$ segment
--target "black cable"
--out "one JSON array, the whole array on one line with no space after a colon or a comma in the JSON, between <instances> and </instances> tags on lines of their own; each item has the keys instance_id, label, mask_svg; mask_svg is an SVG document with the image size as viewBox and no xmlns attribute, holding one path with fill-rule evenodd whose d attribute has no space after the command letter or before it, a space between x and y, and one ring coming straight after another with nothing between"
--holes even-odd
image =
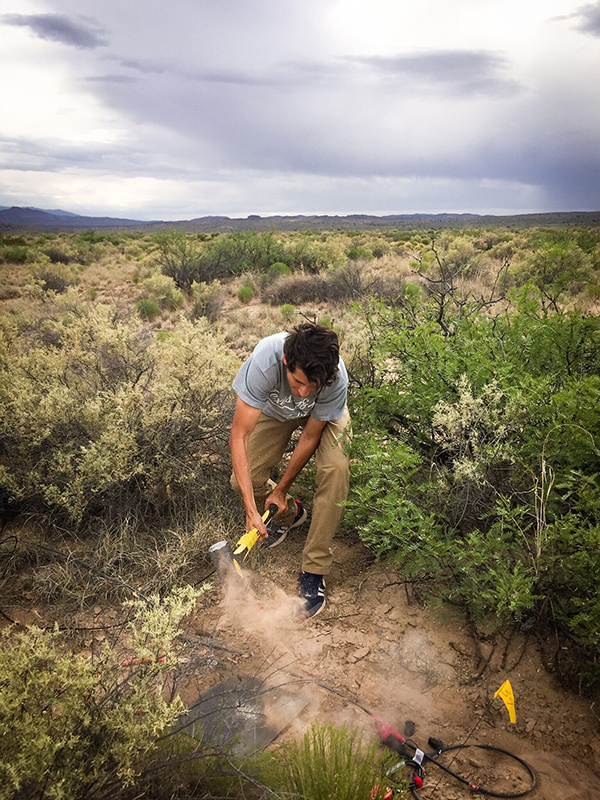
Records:
<instances>
[{"instance_id":1,"label":"black cable","mask_svg":"<svg viewBox=\"0 0 600 800\"><path fill-rule=\"evenodd\" d=\"M484 744L459 744L457 745L444 746L441 751L435 751L441 753L455 751L471 747L499 753L512 759L525 768L531 780L531 784L529 788L516 793L504 793L486 789L479 786L475 789L472 783L443 765L436 760L431 753L426 755L427 760L434 763L456 779L469 786L472 790L491 797L508 798L515 798L522 797L529 793L535 788L536 782L536 778L532 768L523 759L507 750L496 746Z\"/></svg>"},{"instance_id":2,"label":"black cable","mask_svg":"<svg viewBox=\"0 0 600 800\"><path fill-rule=\"evenodd\" d=\"M384 743L392 750L403 756L406 760L406 766L412 769L409 786L415 800L420 800L417 790L422 786L423 771L421 766L422 762L429 762L434 764L456 780L469 787L472 791L486 796L509 799L522 797L532 792L536 785L536 779L534 771L524 759L500 747L484 744L461 744L445 746L439 741L440 747L429 753L422 752L420 763L406 756L406 746L417 752L417 747L409 740L401 742L389 736ZM483 750L499 753L506 756L520 764L528 773L530 780L530 786L517 792L500 792L485 788L466 779L437 760L436 756L445 753L473 747Z\"/></svg>"}]
</instances>

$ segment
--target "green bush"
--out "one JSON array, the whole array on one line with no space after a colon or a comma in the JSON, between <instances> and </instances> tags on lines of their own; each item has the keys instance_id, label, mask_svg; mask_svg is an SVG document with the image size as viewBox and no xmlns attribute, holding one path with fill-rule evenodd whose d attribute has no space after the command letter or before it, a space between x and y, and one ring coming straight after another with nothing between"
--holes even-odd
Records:
<instances>
[{"instance_id":1,"label":"green bush","mask_svg":"<svg viewBox=\"0 0 600 800\"><path fill-rule=\"evenodd\" d=\"M373 255L371 251L365 247L353 245L346 249L346 254L348 259L352 261L363 260L369 260L373 258Z\"/></svg>"},{"instance_id":2,"label":"green bush","mask_svg":"<svg viewBox=\"0 0 600 800\"><path fill-rule=\"evenodd\" d=\"M149 298L142 298L136 302L136 310L141 319L151 322L161 315L161 310L158 304L153 300Z\"/></svg>"},{"instance_id":3,"label":"green bush","mask_svg":"<svg viewBox=\"0 0 600 800\"><path fill-rule=\"evenodd\" d=\"M201 248L198 239L179 230L160 232L154 235L154 241L157 246L155 259L163 274L171 278L182 291L189 293L193 282L205 280L201 257Z\"/></svg>"},{"instance_id":4,"label":"green bush","mask_svg":"<svg viewBox=\"0 0 600 800\"><path fill-rule=\"evenodd\" d=\"M242 303L247 305L254 297L254 292L255 290L254 285L251 279L247 279L244 283L239 289L237 293L238 300Z\"/></svg>"},{"instance_id":5,"label":"green bush","mask_svg":"<svg viewBox=\"0 0 600 800\"><path fill-rule=\"evenodd\" d=\"M280 306L280 312L282 316L286 322L292 318L296 311L296 307L294 305L287 303L289 304L284 304Z\"/></svg>"},{"instance_id":6,"label":"green bush","mask_svg":"<svg viewBox=\"0 0 600 800\"><path fill-rule=\"evenodd\" d=\"M379 557L391 557L406 578L465 605L473 618L492 628L527 619L530 624L558 626L560 646L581 657L576 670L571 661L564 673L600 680L600 634L593 583L600 568L600 552L597 548L600 453L594 432L600 429L600 319L578 313L551 313L545 293L531 285L514 297L519 307L494 318L464 304L459 318L430 298L405 296L396 310L377 304L367 318L370 341L350 370L361 387L352 392L354 477L347 516Z\"/></svg>"},{"instance_id":7,"label":"green bush","mask_svg":"<svg viewBox=\"0 0 600 800\"><path fill-rule=\"evenodd\" d=\"M290 267L281 262L274 262L269 269L267 275L272 280L278 277L290 275L291 273Z\"/></svg>"},{"instance_id":8,"label":"green bush","mask_svg":"<svg viewBox=\"0 0 600 800\"><path fill-rule=\"evenodd\" d=\"M5 263L14 264L23 264L27 262L29 254L27 247L21 246L11 246L3 248L2 257Z\"/></svg>"},{"instance_id":9,"label":"green bush","mask_svg":"<svg viewBox=\"0 0 600 800\"><path fill-rule=\"evenodd\" d=\"M9 628L2 631L0 654L0 736L2 740L2 758L0 762L0 799L36 797L42 800L80 800L91 796L113 797L126 787L134 784L156 749L156 738L185 710L178 696L167 702L163 697L163 684L168 673L178 664L178 648L175 644L180 620L192 611L199 591L186 587L161 600L156 596L151 607L141 602L134 602L135 616L130 626L132 641L129 660L138 659L139 666L122 668L123 650L107 644L99 656L93 659L70 652L58 628L53 632L32 628L16 633Z\"/></svg>"},{"instance_id":10,"label":"green bush","mask_svg":"<svg viewBox=\"0 0 600 800\"><path fill-rule=\"evenodd\" d=\"M53 307L41 306L39 318L0 319L0 404L4 410L0 422L0 482L14 500L31 506L62 509L73 519L79 519L90 510L107 514L143 505L150 510L168 487L174 503L178 492L193 500L203 489L202 476L219 474L219 457L225 456L231 380L238 364L202 319L192 324L182 319L174 336L162 342L151 338L140 320L120 318L115 307L104 305L84 307L76 296L68 294Z\"/></svg>"},{"instance_id":11,"label":"green bush","mask_svg":"<svg viewBox=\"0 0 600 800\"><path fill-rule=\"evenodd\" d=\"M300 742L289 741L277 748L270 765L266 767L265 782L280 793L313 800L382 800L390 784L398 791L397 797L408 797L408 788L405 782L389 778L386 774L398 759L388 753L380 753L376 740L364 746L360 734L345 727L336 728L331 725L313 725Z\"/></svg>"}]
</instances>

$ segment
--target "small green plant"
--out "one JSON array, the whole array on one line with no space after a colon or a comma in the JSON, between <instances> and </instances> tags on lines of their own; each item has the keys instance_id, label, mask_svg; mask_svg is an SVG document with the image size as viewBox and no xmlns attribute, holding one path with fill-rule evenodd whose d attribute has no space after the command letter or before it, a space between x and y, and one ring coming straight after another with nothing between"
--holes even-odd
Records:
<instances>
[{"instance_id":1,"label":"small green plant","mask_svg":"<svg viewBox=\"0 0 600 800\"><path fill-rule=\"evenodd\" d=\"M243 304L247 304L253 299L254 295L255 288L252 281L249 277L240 288L237 293L238 300Z\"/></svg>"},{"instance_id":2,"label":"small green plant","mask_svg":"<svg viewBox=\"0 0 600 800\"><path fill-rule=\"evenodd\" d=\"M398 759L394 756L379 753L376 741L364 746L360 734L343 726L338 728L330 725L314 725L304 736L302 742L286 742L276 750L270 772L267 767L266 783L281 792L288 792L295 797L309 798L313 800L383 800L389 784L386 773ZM399 790L398 797L409 797L405 783L399 785L394 781Z\"/></svg>"},{"instance_id":3,"label":"small green plant","mask_svg":"<svg viewBox=\"0 0 600 800\"><path fill-rule=\"evenodd\" d=\"M330 316L328 315L324 315L317 320L317 324L321 326L331 328L332 324L332 320Z\"/></svg>"},{"instance_id":4,"label":"small green plant","mask_svg":"<svg viewBox=\"0 0 600 800\"><path fill-rule=\"evenodd\" d=\"M158 317L161 312L160 308L156 302L148 298L141 298L136 304L136 310L142 320L152 321Z\"/></svg>"},{"instance_id":5,"label":"small green plant","mask_svg":"<svg viewBox=\"0 0 600 800\"><path fill-rule=\"evenodd\" d=\"M296 311L296 307L290 303L286 303L280 306L280 312L285 321L289 321L292 317Z\"/></svg>"},{"instance_id":6,"label":"small green plant","mask_svg":"<svg viewBox=\"0 0 600 800\"><path fill-rule=\"evenodd\" d=\"M98 294L97 288L91 287L86 291L86 295L88 299L92 301L96 299Z\"/></svg>"}]
</instances>

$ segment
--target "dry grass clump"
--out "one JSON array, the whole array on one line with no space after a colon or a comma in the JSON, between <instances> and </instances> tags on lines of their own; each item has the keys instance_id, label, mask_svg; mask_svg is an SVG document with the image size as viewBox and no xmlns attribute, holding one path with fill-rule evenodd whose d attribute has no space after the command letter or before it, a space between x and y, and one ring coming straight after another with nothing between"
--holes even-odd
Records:
<instances>
[{"instance_id":1,"label":"dry grass clump","mask_svg":"<svg viewBox=\"0 0 600 800\"><path fill-rule=\"evenodd\" d=\"M240 532L239 520L234 515L231 507L221 505L225 500L216 486L214 495L219 499L211 510L189 512L186 519L172 519L170 523L158 520L152 525L132 516L114 524L99 520L83 538L53 542L38 550L32 540L26 546L30 560L34 557L36 564L32 569L21 563L34 602L59 607L63 613L85 609L98 602L119 603L131 597L131 587L138 589L145 595L156 593L163 595L177 586L198 583L213 570L208 554L208 547L223 538L233 542Z\"/></svg>"},{"instance_id":2,"label":"dry grass clump","mask_svg":"<svg viewBox=\"0 0 600 800\"><path fill-rule=\"evenodd\" d=\"M320 303L326 303L337 306L374 297L380 298L393 303L402 294L403 280L401 276L387 273L382 270L374 271L368 262L351 261L343 266L317 274L296 273L288 277L280 277L263 290L263 299L273 305Z\"/></svg>"}]
</instances>

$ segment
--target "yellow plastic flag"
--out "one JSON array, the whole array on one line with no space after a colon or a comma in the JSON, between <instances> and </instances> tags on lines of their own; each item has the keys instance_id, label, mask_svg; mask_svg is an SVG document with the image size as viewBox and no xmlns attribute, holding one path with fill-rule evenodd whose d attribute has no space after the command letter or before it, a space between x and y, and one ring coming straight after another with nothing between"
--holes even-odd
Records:
<instances>
[{"instance_id":1,"label":"yellow plastic flag","mask_svg":"<svg viewBox=\"0 0 600 800\"><path fill-rule=\"evenodd\" d=\"M500 696L504 703L508 711L511 724L512 723L516 723L516 717L514 696L512 687L510 681L507 679L495 693L494 698Z\"/></svg>"}]
</instances>

